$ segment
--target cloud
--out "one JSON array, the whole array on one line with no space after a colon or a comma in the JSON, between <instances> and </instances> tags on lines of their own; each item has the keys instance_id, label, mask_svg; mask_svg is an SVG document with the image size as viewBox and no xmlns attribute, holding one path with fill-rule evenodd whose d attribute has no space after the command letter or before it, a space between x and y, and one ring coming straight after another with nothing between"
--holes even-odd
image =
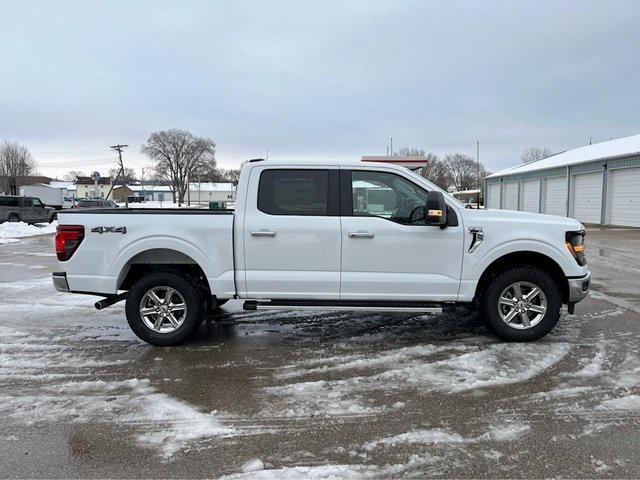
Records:
<instances>
[{"instance_id":1,"label":"cloud","mask_svg":"<svg viewBox=\"0 0 640 480\"><path fill-rule=\"evenodd\" d=\"M154 129L182 127L216 140L221 164L231 165L269 151L272 158L358 158L363 154L382 154L391 135L395 145L417 146L440 154L457 151L473 154L476 140L481 141L481 159L491 171L513 164L523 149L537 144L559 150L640 131L635 113L640 105L635 80L640 72L635 50L640 40L640 4L633 2L536 1L526 2L319 1L135 2L20 2L16 0L0 3L0 16L6 20L0 39L0 55L4 61L0 84L0 136L29 144L43 170L61 172L86 163L101 169L110 165L109 145L117 141L131 145L126 157L133 167L147 164L138 149Z\"/></svg>"}]
</instances>

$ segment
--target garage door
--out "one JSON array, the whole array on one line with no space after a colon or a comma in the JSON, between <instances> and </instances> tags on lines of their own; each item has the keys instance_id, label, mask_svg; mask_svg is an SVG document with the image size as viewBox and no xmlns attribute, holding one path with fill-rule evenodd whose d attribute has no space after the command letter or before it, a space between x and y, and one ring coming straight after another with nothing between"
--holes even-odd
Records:
<instances>
[{"instance_id":1,"label":"garage door","mask_svg":"<svg viewBox=\"0 0 640 480\"><path fill-rule=\"evenodd\" d=\"M531 180L523 182L523 195L522 210L528 212L539 213L540 187L540 180Z\"/></svg>"},{"instance_id":2,"label":"garage door","mask_svg":"<svg viewBox=\"0 0 640 480\"><path fill-rule=\"evenodd\" d=\"M599 224L601 220L602 190L602 171L596 173L582 174L574 176L573 187L572 216L582 222Z\"/></svg>"},{"instance_id":3,"label":"garage door","mask_svg":"<svg viewBox=\"0 0 640 480\"><path fill-rule=\"evenodd\" d=\"M629 226L640 227L640 168L625 168L627 169L611 170L609 174L610 178L609 188L610 194L610 214L609 223L613 225Z\"/></svg>"},{"instance_id":4,"label":"garage door","mask_svg":"<svg viewBox=\"0 0 640 480\"><path fill-rule=\"evenodd\" d=\"M488 200L487 205L489 208L500 209L500 188L502 184L498 183L488 185Z\"/></svg>"},{"instance_id":5,"label":"garage door","mask_svg":"<svg viewBox=\"0 0 640 480\"><path fill-rule=\"evenodd\" d=\"M518 210L518 183L514 182L504 184L505 188L505 197L504 208L510 210Z\"/></svg>"},{"instance_id":6,"label":"garage door","mask_svg":"<svg viewBox=\"0 0 640 480\"><path fill-rule=\"evenodd\" d=\"M558 177L556 178L548 178L545 182L545 189L543 201L543 213L553 215L566 216L566 203L567 199L566 195L567 191L567 179L564 177Z\"/></svg>"}]
</instances>

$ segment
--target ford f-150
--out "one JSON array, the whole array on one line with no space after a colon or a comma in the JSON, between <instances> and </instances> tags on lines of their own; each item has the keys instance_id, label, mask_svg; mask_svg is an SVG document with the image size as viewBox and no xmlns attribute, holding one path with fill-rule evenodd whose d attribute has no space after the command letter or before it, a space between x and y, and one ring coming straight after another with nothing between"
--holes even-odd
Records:
<instances>
[{"instance_id":1,"label":"ford f-150","mask_svg":"<svg viewBox=\"0 0 640 480\"><path fill-rule=\"evenodd\" d=\"M190 336L209 313L231 298L244 299L244 309L322 309L434 312L464 304L478 308L489 327L502 338L512 341L530 341L542 337L557 324L563 304L573 313L574 305L588 294L591 273L586 268L583 224L571 218L493 209L469 209L416 173L401 167L380 163L364 163L251 161L242 169L238 186L235 212L197 209L83 209L58 212L59 224L55 242L60 269L52 275L56 290L105 296L95 306L101 309L125 298L128 324L139 337L154 345L176 345Z\"/></svg>"}]
</instances>

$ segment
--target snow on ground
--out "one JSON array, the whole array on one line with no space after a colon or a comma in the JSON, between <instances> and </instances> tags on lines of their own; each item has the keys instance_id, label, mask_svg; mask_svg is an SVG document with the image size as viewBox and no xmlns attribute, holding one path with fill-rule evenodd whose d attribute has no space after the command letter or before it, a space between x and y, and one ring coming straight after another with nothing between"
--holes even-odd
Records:
<instances>
[{"instance_id":1,"label":"snow on ground","mask_svg":"<svg viewBox=\"0 0 640 480\"><path fill-rule=\"evenodd\" d=\"M11 428L27 428L32 432L66 424L85 432L97 429L118 435L118 443L148 449L150 455L179 466L183 460L224 457L224 467L207 474L240 472L227 478L353 478L450 476L478 464L502 477L519 473L507 469L520 461L519 454L534 455L541 439L559 449L582 436L608 435L616 424L634 422L640 407L640 349L631 333L602 330L625 313L624 309L604 307L563 319L555 332L541 341L524 344L500 342L488 333L473 314L464 310L438 315L313 312L244 312L230 302L218 316L228 325L208 324L201 340L173 349L156 349L140 343L127 328L121 303L105 311L95 312L92 298L53 292L49 276L35 269L33 279L0 283L0 419ZM50 253L30 251L27 243L4 256L10 263L41 264ZM595 473L614 463L598 454L593 463ZM602 324L589 335L581 331L588 322Z\"/></svg>"},{"instance_id":2,"label":"snow on ground","mask_svg":"<svg viewBox=\"0 0 640 480\"><path fill-rule=\"evenodd\" d=\"M371 402L375 392L386 392L408 388L424 392L456 393L526 381L537 376L560 361L568 354L570 346L565 342L549 343L540 342L527 344L499 343L480 345L457 345L454 341L451 345L433 346L421 346L388 350L371 357L353 358L340 362L330 358L324 365L314 366L307 370L285 368L285 373L275 373L276 379L288 379L322 373L345 373L344 377L330 380L325 379L291 383L267 388L267 392L279 398L284 405L280 411L269 411L269 415L281 415L285 417L294 417L334 415L363 415L401 408L404 404L396 401L386 405ZM367 375L356 373L363 368L373 370ZM442 359L442 353L448 354Z\"/></svg>"},{"instance_id":3,"label":"snow on ground","mask_svg":"<svg viewBox=\"0 0 640 480\"><path fill-rule=\"evenodd\" d=\"M202 204L192 203L188 206L186 202L180 205L176 203L168 201L164 202L156 201L147 201L145 202L133 202L129 203L129 208L135 209L158 208L208 208L208 204ZM122 202L117 204L121 207L125 207L126 203Z\"/></svg>"},{"instance_id":4,"label":"snow on ground","mask_svg":"<svg viewBox=\"0 0 640 480\"><path fill-rule=\"evenodd\" d=\"M128 429L138 445L155 450L166 460L185 448L193 448L211 441L232 436L263 433L260 429L230 426L223 412L207 411L159 391L149 378L130 378L120 373L120 379L114 379L114 370L129 365L135 358L134 348L141 344L132 338L113 354L105 350L105 343L123 339L116 335L104 335L105 325L83 327L70 325L65 326L64 316L81 319L95 312L89 297L69 295L51 291L50 279L46 277L34 280L7 283L2 293L9 296L11 302L0 300L0 320L13 320L0 323L0 382L3 386L0 396L0 418L25 426L32 425L36 426L63 421L82 424L104 422ZM37 328L23 324L19 319L31 318L36 313L39 318L48 319ZM178 382L180 378L163 380Z\"/></svg>"},{"instance_id":5,"label":"snow on ground","mask_svg":"<svg viewBox=\"0 0 640 480\"><path fill-rule=\"evenodd\" d=\"M34 236L52 234L56 232L57 222L55 221L50 224L44 223L32 225L22 222L5 222L0 224L0 244L18 243L21 238L33 237Z\"/></svg>"}]
</instances>

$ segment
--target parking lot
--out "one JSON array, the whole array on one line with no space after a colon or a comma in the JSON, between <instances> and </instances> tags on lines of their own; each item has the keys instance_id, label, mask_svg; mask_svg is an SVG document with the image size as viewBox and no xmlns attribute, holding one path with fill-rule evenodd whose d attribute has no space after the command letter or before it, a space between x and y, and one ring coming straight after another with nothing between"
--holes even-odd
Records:
<instances>
[{"instance_id":1,"label":"parking lot","mask_svg":"<svg viewBox=\"0 0 640 480\"><path fill-rule=\"evenodd\" d=\"M240 302L229 302L215 319L203 324L197 337L185 346L162 349L143 344L128 330L122 303L99 312L93 308L94 297L53 292L49 276L56 264L51 235L0 246L0 428L2 477L214 477L244 473L248 478L347 477L635 477L640 467L640 292L640 231L631 229L593 230L587 233L588 256L593 274L593 295L577 306L575 316L564 316L555 331L540 342L508 345L489 335L475 314L464 310L435 316L410 314L271 312L243 312Z\"/></svg>"}]
</instances>

